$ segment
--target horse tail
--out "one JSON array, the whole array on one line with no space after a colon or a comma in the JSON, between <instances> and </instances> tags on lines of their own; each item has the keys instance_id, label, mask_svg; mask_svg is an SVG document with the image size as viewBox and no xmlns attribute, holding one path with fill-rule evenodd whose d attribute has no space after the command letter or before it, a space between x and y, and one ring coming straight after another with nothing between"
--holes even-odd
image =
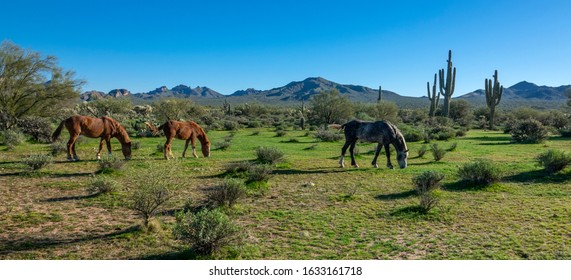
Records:
<instances>
[{"instance_id":1,"label":"horse tail","mask_svg":"<svg viewBox=\"0 0 571 280\"><path fill-rule=\"evenodd\" d=\"M342 125L338 124L331 124L327 126L330 128L332 128L340 130L344 128L345 126L345 124Z\"/></svg>"},{"instance_id":2,"label":"horse tail","mask_svg":"<svg viewBox=\"0 0 571 280\"><path fill-rule=\"evenodd\" d=\"M157 129L154 125L149 122L145 122L145 124L151 131L153 135L158 135L159 133L159 129L163 128L162 127L162 126Z\"/></svg>"},{"instance_id":3,"label":"horse tail","mask_svg":"<svg viewBox=\"0 0 571 280\"><path fill-rule=\"evenodd\" d=\"M52 142L55 142L61 133L62 130L65 123L65 120L62 120L60 124L57 128L52 135Z\"/></svg>"}]
</instances>

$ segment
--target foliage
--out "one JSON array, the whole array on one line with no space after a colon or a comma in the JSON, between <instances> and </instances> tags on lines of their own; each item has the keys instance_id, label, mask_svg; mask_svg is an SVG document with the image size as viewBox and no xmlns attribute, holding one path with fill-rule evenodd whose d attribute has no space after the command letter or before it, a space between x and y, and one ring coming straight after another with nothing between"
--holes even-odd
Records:
<instances>
[{"instance_id":1,"label":"foliage","mask_svg":"<svg viewBox=\"0 0 571 280\"><path fill-rule=\"evenodd\" d=\"M435 161L439 161L444 157L447 152L446 150L440 147L439 147L437 143L433 143L432 145L431 143L431 152Z\"/></svg>"},{"instance_id":2,"label":"foliage","mask_svg":"<svg viewBox=\"0 0 571 280\"><path fill-rule=\"evenodd\" d=\"M538 143L542 142L547 139L548 135L547 129L538 121L534 119L528 119L524 120L517 121L514 125L511 130L512 139L516 142L521 143Z\"/></svg>"},{"instance_id":3,"label":"foliage","mask_svg":"<svg viewBox=\"0 0 571 280\"><path fill-rule=\"evenodd\" d=\"M21 144L24 140L24 135L20 132L19 131L10 129L11 130L5 130L1 132L2 136L2 143L10 150L14 149L17 146Z\"/></svg>"},{"instance_id":4,"label":"foliage","mask_svg":"<svg viewBox=\"0 0 571 280\"><path fill-rule=\"evenodd\" d=\"M130 199L129 208L137 212L137 214L143 218L145 229L148 225L149 219L155 216L162 208L166 202L170 200L172 196L170 191L166 184L157 183L156 180L152 183L140 186L139 188L135 190Z\"/></svg>"},{"instance_id":5,"label":"foliage","mask_svg":"<svg viewBox=\"0 0 571 280\"><path fill-rule=\"evenodd\" d=\"M213 188L210 192L208 196L209 201L211 201L215 207L224 206L233 207L237 200L244 196L246 192L244 182L238 179L230 178L226 178L223 183Z\"/></svg>"},{"instance_id":6,"label":"foliage","mask_svg":"<svg viewBox=\"0 0 571 280\"><path fill-rule=\"evenodd\" d=\"M118 182L108 177L102 176L104 177L98 177L93 179L87 187L86 189L87 193L92 194L101 194L110 193L114 192L118 190L120 186Z\"/></svg>"},{"instance_id":7,"label":"foliage","mask_svg":"<svg viewBox=\"0 0 571 280\"><path fill-rule=\"evenodd\" d=\"M444 178L444 174L437 171L426 171L421 174L413 178L412 180L415 186L420 202L420 209L425 213L429 212L433 208L437 205L439 200L439 196L436 191L439 187L441 182Z\"/></svg>"},{"instance_id":8,"label":"foliage","mask_svg":"<svg viewBox=\"0 0 571 280\"><path fill-rule=\"evenodd\" d=\"M558 131L562 137L568 138L571 137L571 128L561 128L563 129L559 129Z\"/></svg>"},{"instance_id":9,"label":"foliage","mask_svg":"<svg viewBox=\"0 0 571 280\"><path fill-rule=\"evenodd\" d=\"M122 169L125 163L125 161L118 159L114 157L104 157L98 161L99 169L96 173L103 174L110 174Z\"/></svg>"},{"instance_id":10,"label":"foliage","mask_svg":"<svg viewBox=\"0 0 571 280\"><path fill-rule=\"evenodd\" d=\"M32 137L33 140L40 143L50 143L51 141L52 128L49 122L46 118L32 117L26 117L19 120L17 125L21 132Z\"/></svg>"},{"instance_id":11,"label":"foliage","mask_svg":"<svg viewBox=\"0 0 571 280\"><path fill-rule=\"evenodd\" d=\"M49 165L53 162L53 158L49 155L43 154L34 154L28 156L23 159L22 158L22 163L26 165L32 170L38 170L43 168Z\"/></svg>"},{"instance_id":12,"label":"foliage","mask_svg":"<svg viewBox=\"0 0 571 280\"><path fill-rule=\"evenodd\" d=\"M427 151L427 149L426 145L422 145L418 150L418 152L417 150L418 156L419 158L423 158Z\"/></svg>"},{"instance_id":13,"label":"foliage","mask_svg":"<svg viewBox=\"0 0 571 280\"><path fill-rule=\"evenodd\" d=\"M230 219L230 218L217 208L215 209L203 209L197 213L187 212L179 212L176 217L176 224L173 230L173 234L177 239L181 240L190 245L194 252L203 255L210 255L217 252L225 246L233 244L239 240L239 229Z\"/></svg>"},{"instance_id":14,"label":"foliage","mask_svg":"<svg viewBox=\"0 0 571 280\"><path fill-rule=\"evenodd\" d=\"M331 91L323 91L313 96L310 101L310 108L308 116L311 124L323 124L342 123L348 120L352 116L354 111L352 102L350 102L347 96L342 96L336 89Z\"/></svg>"},{"instance_id":15,"label":"foliage","mask_svg":"<svg viewBox=\"0 0 571 280\"><path fill-rule=\"evenodd\" d=\"M343 139L343 135L337 131L333 131L328 129L325 127L321 127L314 133L314 137L324 142L335 142L340 140Z\"/></svg>"},{"instance_id":16,"label":"foliage","mask_svg":"<svg viewBox=\"0 0 571 280\"><path fill-rule=\"evenodd\" d=\"M240 161L238 162L233 162L226 164L225 169L227 174L235 174L240 173L247 172L253 164L251 162L245 161Z\"/></svg>"},{"instance_id":17,"label":"foliage","mask_svg":"<svg viewBox=\"0 0 571 280\"><path fill-rule=\"evenodd\" d=\"M454 144L453 142L447 150L448 151L455 151L457 147L457 142L454 142Z\"/></svg>"},{"instance_id":18,"label":"foliage","mask_svg":"<svg viewBox=\"0 0 571 280\"><path fill-rule=\"evenodd\" d=\"M267 164L254 164L256 165L251 165L248 170L248 182L264 182L268 181L271 176L273 169L271 165Z\"/></svg>"},{"instance_id":19,"label":"foliage","mask_svg":"<svg viewBox=\"0 0 571 280\"><path fill-rule=\"evenodd\" d=\"M405 139L407 143L410 142L418 142L422 140L423 140L423 135L422 131L415 127L404 124L398 126Z\"/></svg>"},{"instance_id":20,"label":"foliage","mask_svg":"<svg viewBox=\"0 0 571 280\"><path fill-rule=\"evenodd\" d=\"M477 185L489 185L496 182L500 180L501 176L501 170L493 164L495 163L488 160L476 160L476 161L469 163L464 164L458 171L458 176L462 179Z\"/></svg>"},{"instance_id":21,"label":"foliage","mask_svg":"<svg viewBox=\"0 0 571 280\"><path fill-rule=\"evenodd\" d=\"M50 144L50 152L52 156L56 156L67 152L67 146L66 142L62 141L57 141Z\"/></svg>"},{"instance_id":22,"label":"foliage","mask_svg":"<svg viewBox=\"0 0 571 280\"><path fill-rule=\"evenodd\" d=\"M474 117L471 108L470 103L462 99L457 100L451 100L450 105L449 117L453 120L458 124L462 126L469 126Z\"/></svg>"},{"instance_id":23,"label":"foliage","mask_svg":"<svg viewBox=\"0 0 571 280\"><path fill-rule=\"evenodd\" d=\"M42 57L38 52L23 49L11 42L5 40L0 46L0 129L5 130L13 127L21 119L28 116L49 116L65 107L69 107L77 98L83 81L75 80L71 71L65 72L57 65L57 59L53 56Z\"/></svg>"},{"instance_id":24,"label":"foliage","mask_svg":"<svg viewBox=\"0 0 571 280\"><path fill-rule=\"evenodd\" d=\"M161 99L157 101L152 104L154 109L153 113L159 121L175 120L194 119L199 117L205 114L204 110L199 106L195 105L190 99L174 98L167 98L165 99Z\"/></svg>"},{"instance_id":25,"label":"foliage","mask_svg":"<svg viewBox=\"0 0 571 280\"><path fill-rule=\"evenodd\" d=\"M558 150L551 149L539 155L535 159L538 165L544 168L548 173L553 174L558 172L566 168L571 162L571 154L567 154L563 152Z\"/></svg>"},{"instance_id":26,"label":"foliage","mask_svg":"<svg viewBox=\"0 0 571 280\"><path fill-rule=\"evenodd\" d=\"M257 160L259 163L266 164L275 164L280 162L284 160L284 153L278 149L274 147L263 147L261 146L256 149Z\"/></svg>"},{"instance_id":27,"label":"foliage","mask_svg":"<svg viewBox=\"0 0 571 280\"><path fill-rule=\"evenodd\" d=\"M130 98L104 98L92 101L88 103L84 103L79 105L79 113L83 115L90 115L94 117L99 117L108 116L113 117L117 119L117 115L122 115L127 113L133 106Z\"/></svg>"}]
</instances>

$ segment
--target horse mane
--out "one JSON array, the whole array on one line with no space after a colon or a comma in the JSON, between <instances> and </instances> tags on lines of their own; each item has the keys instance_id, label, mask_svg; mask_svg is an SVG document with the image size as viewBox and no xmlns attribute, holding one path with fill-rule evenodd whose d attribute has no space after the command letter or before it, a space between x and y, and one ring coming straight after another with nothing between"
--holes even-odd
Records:
<instances>
[{"instance_id":1,"label":"horse mane","mask_svg":"<svg viewBox=\"0 0 571 280\"><path fill-rule=\"evenodd\" d=\"M202 127L195 122L191 121L188 122L196 134L197 139L198 138L202 145L206 145L211 143L206 135L206 133Z\"/></svg>"},{"instance_id":2,"label":"horse mane","mask_svg":"<svg viewBox=\"0 0 571 280\"><path fill-rule=\"evenodd\" d=\"M400 145L399 149L401 149L404 151L408 150L406 142L404 137L401 131L393 124L387 121L384 122L394 131L395 138L396 142L392 144L398 144L399 147Z\"/></svg>"},{"instance_id":3,"label":"horse mane","mask_svg":"<svg viewBox=\"0 0 571 280\"><path fill-rule=\"evenodd\" d=\"M124 142L127 143L131 142L127 132L126 130L120 123L110 117L104 116L100 118L105 122L109 123L111 130L111 135Z\"/></svg>"}]
</instances>

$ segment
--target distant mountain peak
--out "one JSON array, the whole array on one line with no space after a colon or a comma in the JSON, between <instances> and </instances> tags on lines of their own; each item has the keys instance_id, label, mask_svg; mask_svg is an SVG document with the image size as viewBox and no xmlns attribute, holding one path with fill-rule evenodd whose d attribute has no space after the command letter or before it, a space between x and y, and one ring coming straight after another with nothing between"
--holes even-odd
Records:
<instances>
[{"instance_id":1,"label":"distant mountain peak","mask_svg":"<svg viewBox=\"0 0 571 280\"><path fill-rule=\"evenodd\" d=\"M536 89L538 86L538 85L526 81L522 81L510 87L509 88L509 89L521 91L524 91Z\"/></svg>"}]
</instances>

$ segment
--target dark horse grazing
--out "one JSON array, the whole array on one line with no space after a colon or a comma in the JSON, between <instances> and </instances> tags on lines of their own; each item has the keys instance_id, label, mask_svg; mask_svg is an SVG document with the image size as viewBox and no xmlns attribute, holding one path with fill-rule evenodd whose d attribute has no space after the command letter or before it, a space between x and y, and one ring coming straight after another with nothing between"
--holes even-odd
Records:
<instances>
[{"instance_id":1,"label":"dark horse grazing","mask_svg":"<svg viewBox=\"0 0 571 280\"><path fill-rule=\"evenodd\" d=\"M170 154L170 157L174 158L171 148L171 143L174 137L182 140L186 140L185 147L182 156L184 159L190 141L191 144L193 156L197 158L195 143L196 138L201 142L201 150L205 158L210 156L210 142L207 137L205 131L196 123L192 121L182 122L181 121L169 120L157 128L147 122L145 123L154 134L157 134L159 130L163 130L164 133L167 139L164 145L164 158L168 160Z\"/></svg>"},{"instance_id":2,"label":"dark horse grazing","mask_svg":"<svg viewBox=\"0 0 571 280\"><path fill-rule=\"evenodd\" d=\"M401 132L396 126L389 122L380 121L372 122L366 122L357 120L353 120L342 125L337 124L333 124L328 127L340 129L344 128L344 132L346 141L343 147L339 163L340 167L344 167L344 156L348 147L350 146L351 165L357 167L354 156L354 150L357 140L374 143L374 142L378 143L372 165L378 169L377 158L384 145L387 159L387 167L391 169L393 168L390 158L390 144L393 144L397 152L397 160L400 168L406 168L407 166L408 149L404 138Z\"/></svg>"},{"instance_id":3,"label":"dark horse grazing","mask_svg":"<svg viewBox=\"0 0 571 280\"><path fill-rule=\"evenodd\" d=\"M107 146L108 154L111 157L111 147L110 138L114 137L118 139L122 146L122 151L126 160L130 159L131 155L131 142L127 132L117 121L109 117L94 118L86 116L78 116L80 115L70 117L62 121L52 136L52 141L56 141L65 125L70 134L70 137L67 144L67 159L71 161L75 160L75 161L79 160L75 150L75 143L80 134L90 138L101 138L99 150L96 156L100 160L100 154L103 147L103 143L105 140Z\"/></svg>"}]
</instances>

